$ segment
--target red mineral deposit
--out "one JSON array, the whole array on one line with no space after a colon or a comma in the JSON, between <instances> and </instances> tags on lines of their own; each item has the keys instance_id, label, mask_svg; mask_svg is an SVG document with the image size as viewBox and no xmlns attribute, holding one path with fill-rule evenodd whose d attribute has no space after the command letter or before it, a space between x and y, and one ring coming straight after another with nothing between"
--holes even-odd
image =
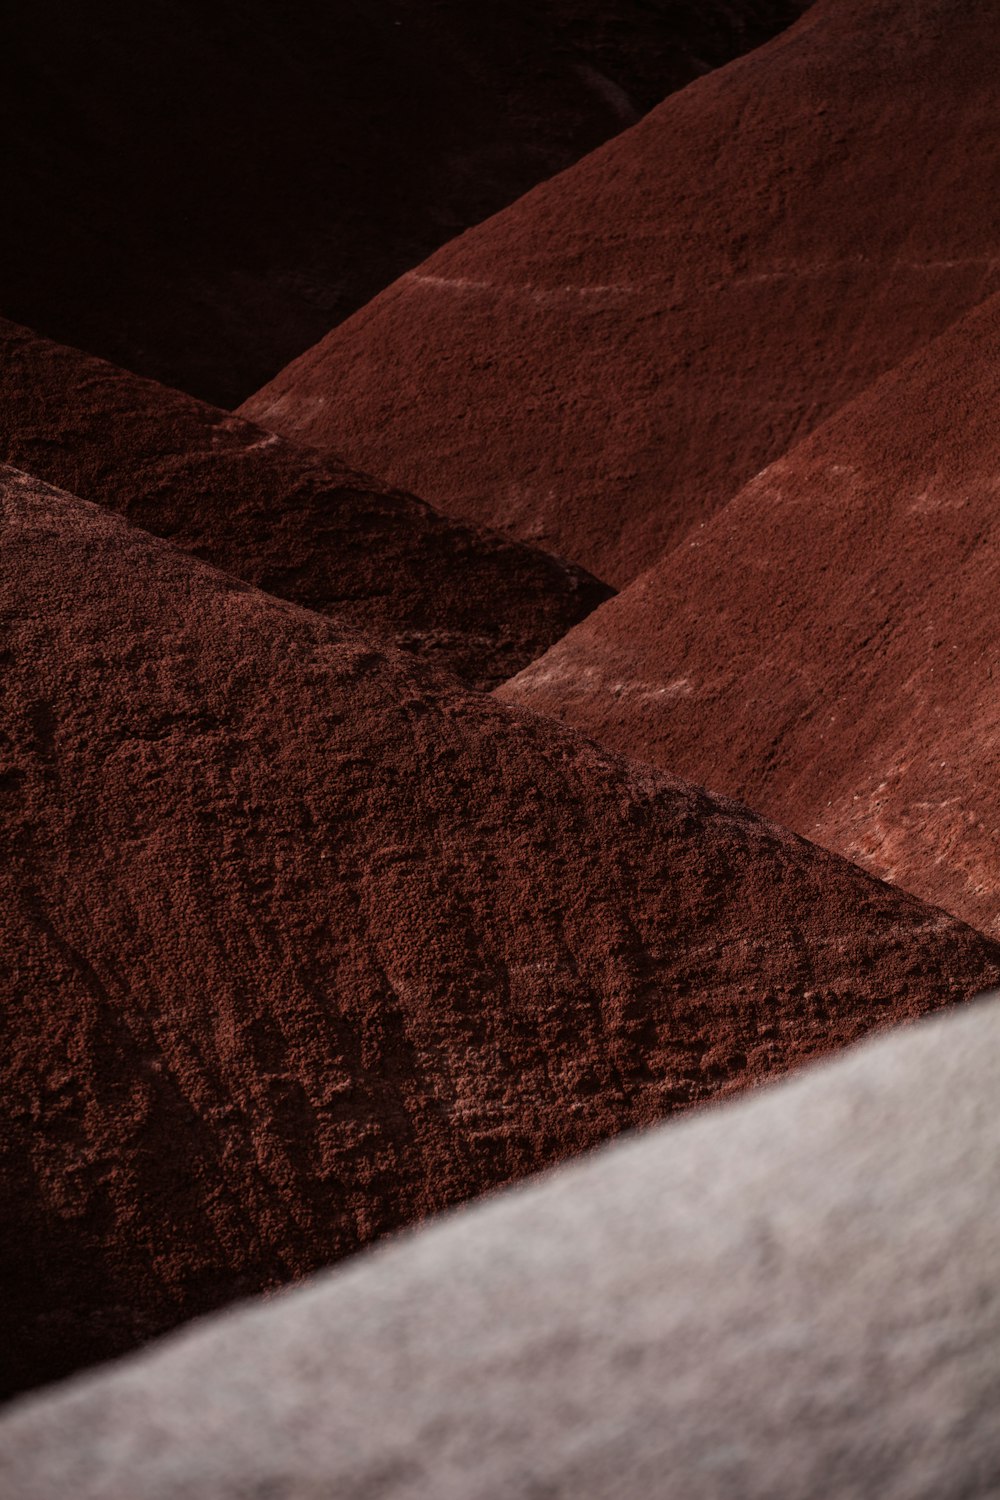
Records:
<instances>
[{"instance_id":1,"label":"red mineral deposit","mask_svg":"<svg viewBox=\"0 0 1000 1500\"><path fill-rule=\"evenodd\" d=\"M1000 297L993 298L880 382L753 480L729 505L502 692L503 698L558 715L623 753L693 776L989 931L1000 930L1000 750L996 732L1000 678L1000 522L997 517L1000 464Z\"/></svg>"},{"instance_id":2,"label":"red mineral deposit","mask_svg":"<svg viewBox=\"0 0 1000 1500\"><path fill-rule=\"evenodd\" d=\"M456 680L221 573L103 509L7 469L2 494L3 735L0 942L8 975L0 1065L0 1249L7 1313L4 1388L10 1392L117 1353L235 1297L282 1285L389 1232L614 1136L747 1086L873 1031L969 997L1000 978L1000 948L976 932L732 803L612 756L566 728L462 688Z\"/></svg>"},{"instance_id":3,"label":"red mineral deposit","mask_svg":"<svg viewBox=\"0 0 1000 1500\"><path fill-rule=\"evenodd\" d=\"M433 504L568 556L620 587L822 420L1000 286L1000 77L995 0L820 0L790 32L671 97L642 122L495 218L451 243L288 367L242 408L253 419L413 489Z\"/></svg>"},{"instance_id":4,"label":"red mineral deposit","mask_svg":"<svg viewBox=\"0 0 1000 1500\"><path fill-rule=\"evenodd\" d=\"M411 496L278 438L234 416L0 319L0 459L75 494L109 506L140 526L265 590L454 671L475 686L494 686L534 659L611 592L580 569L481 528L444 518Z\"/></svg>"},{"instance_id":5,"label":"red mineral deposit","mask_svg":"<svg viewBox=\"0 0 1000 1500\"><path fill-rule=\"evenodd\" d=\"M450 239L604 141L689 80L766 39L801 13L808 0L295 0L91 0L5 0L0 66L4 231L0 239L0 311L48 334L225 405L233 405L395 278Z\"/></svg>"}]
</instances>

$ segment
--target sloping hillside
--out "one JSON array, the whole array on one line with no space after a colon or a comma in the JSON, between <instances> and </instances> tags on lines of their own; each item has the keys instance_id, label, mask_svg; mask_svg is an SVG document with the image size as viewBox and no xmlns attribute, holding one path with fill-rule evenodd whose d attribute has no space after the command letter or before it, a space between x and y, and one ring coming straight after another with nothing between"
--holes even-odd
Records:
<instances>
[{"instance_id":1,"label":"sloping hillside","mask_svg":"<svg viewBox=\"0 0 1000 1500\"><path fill-rule=\"evenodd\" d=\"M1000 628L994 603L1000 590L1000 524L996 513L1000 462L1000 296L975 311L758 476L728 507L500 693L505 699L561 716L624 753L693 777L750 805L987 930L1000 926L1000 752L997 740Z\"/></svg>"},{"instance_id":2,"label":"sloping hillside","mask_svg":"<svg viewBox=\"0 0 1000 1500\"><path fill-rule=\"evenodd\" d=\"M445 518L411 496L308 452L229 414L0 319L0 460L123 514L127 519L266 591L327 615L377 641L392 643L432 665L445 666L476 686L493 687L534 659L611 592L580 569L488 531Z\"/></svg>"},{"instance_id":3,"label":"sloping hillside","mask_svg":"<svg viewBox=\"0 0 1000 1500\"><path fill-rule=\"evenodd\" d=\"M436 247L574 161L689 80L771 36L801 12L808 0L419 0L143 0L92 0L84 7L53 0L6 0L0 62L0 126L5 146L1 180L6 224L0 243L0 313L225 406L233 404Z\"/></svg>"},{"instance_id":4,"label":"sloping hillside","mask_svg":"<svg viewBox=\"0 0 1000 1500\"><path fill-rule=\"evenodd\" d=\"M970 929L728 802L625 764L551 722L524 715L221 574L101 510L8 469L4 478L0 586L4 647L0 948L10 980L0 1060L0 1261L7 1300L3 1385L8 1392L119 1352L234 1297L285 1283L390 1231L642 1124L733 1091L876 1029L968 997L1000 977L1000 949Z\"/></svg>"},{"instance_id":5,"label":"sloping hillside","mask_svg":"<svg viewBox=\"0 0 1000 1500\"><path fill-rule=\"evenodd\" d=\"M143 1355L13 1411L0 1428L0 1476L19 1500L98 1499L141 1492L145 1500L241 1500L270 1491L290 1500L333 1494L340 1500L499 1500L532 1493L558 1500L641 1500L668 1492L696 1500L809 1500L834 1493L860 1500L992 1500L1000 1457L996 1404L1000 1261L1000 1009L995 999L859 1049L760 1096L616 1147L468 1211L275 1302L214 1319Z\"/></svg>"},{"instance_id":6,"label":"sloping hillside","mask_svg":"<svg viewBox=\"0 0 1000 1500\"><path fill-rule=\"evenodd\" d=\"M288 367L242 408L254 420L407 485L437 506L563 554L620 587L730 499L745 482L878 377L1000 286L1000 155L994 146L1000 99L996 7L986 0L822 0L793 29L759 50L675 94L634 128L431 258Z\"/></svg>"}]
</instances>

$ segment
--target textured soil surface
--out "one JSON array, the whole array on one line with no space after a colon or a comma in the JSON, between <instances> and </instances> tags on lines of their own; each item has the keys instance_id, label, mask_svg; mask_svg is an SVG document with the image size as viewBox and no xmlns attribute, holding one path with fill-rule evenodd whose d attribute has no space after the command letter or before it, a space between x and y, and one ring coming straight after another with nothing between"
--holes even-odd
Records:
<instances>
[{"instance_id":1,"label":"textured soil surface","mask_svg":"<svg viewBox=\"0 0 1000 1500\"><path fill-rule=\"evenodd\" d=\"M488 223L452 243L296 361L245 405L246 414L277 431L332 449L439 505L571 557L615 585L627 582L820 421L1000 286L1000 154L995 150L1000 91L994 0L820 0L793 29L765 47L673 96L638 125Z\"/></svg>"},{"instance_id":2,"label":"textured soil surface","mask_svg":"<svg viewBox=\"0 0 1000 1500\"><path fill-rule=\"evenodd\" d=\"M1000 678L1000 518L1000 296L971 314L760 475L706 526L506 688L503 697L558 715L617 749L722 790L988 930L1000 930L1000 752L996 732Z\"/></svg>"},{"instance_id":3,"label":"textured soil surface","mask_svg":"<svg viewBox=\"0 0 1000 1500\"><path fill-rule=\"evenodd\" d=\"M269 1305L218 1317L147 1354L13 1410L0 1428L0 1484L19 1500L100 1500L141 1494L144 1500L241 1500L270 1494L286 1500L500 1500L529 1495L558 1500L645 1500L664 1493L692 1500L808 1500L833 1495L865 1500L993 1500L1000 1463L996 1353L1000 1332L1000 1007L996 999L867 1045L762 1095L614 1147L377 1253Z\"/></svg>"},{"instance_id":4,"label":"textured soil surface","mask_svg":"<svg viewBox=\"0 0 1000 1500\"><path fill-rule=\"evenodd\" d=\"M228 414L0 319L0 459L84 498L110 506L138 525L255 585L447 668L481 688L498 684L539 655L611 592L581 570L500 536L440 516L412 497L309 453Z\"/></svg>"},{"instance_id":5,"label":"textured soil surface","mask_svg":"<svg viewBox=\"0 0 1000 1500\"><path fill-rule=\"evenodd\" d=\"M673 89L766 39L801 13L808 0L392 0L291 0L279 5L256 0L94 0L82 7L53 0L6 0L0 59L0 127L6 149L0 183L5 213L0 259L4 314L223 405L233 405L406 269L635 120Z\"/></svg>"},{"instance_id":6,"label":"textured soil surface","mask_svg":"<svg viewBox=\"0 0 1000 1500\"><path fill-rule=\"evenodd\" d=\"M0 1249L8 1312L3 1387L9 1392L120 1351L234 1296L287 1282L389 1231L634 1127L747 1085L874 1030L968 997L1000 978L1000 949L972 930L728 802L616 759L548 719L522 714L215 571L103 510L8 469L3 492L0 598L4 644L0 941L11 976L0 1061L3 1214Z\"/></svg>"}]
</instances>

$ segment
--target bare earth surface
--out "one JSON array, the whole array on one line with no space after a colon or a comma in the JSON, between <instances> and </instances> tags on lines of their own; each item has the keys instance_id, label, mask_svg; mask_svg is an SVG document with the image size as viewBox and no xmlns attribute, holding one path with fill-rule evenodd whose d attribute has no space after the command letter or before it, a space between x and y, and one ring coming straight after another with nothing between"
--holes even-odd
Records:
<instances>
[{"instance_id":1,"label":"bare earth surface","mask_svg":"<svg viewBox=\"0 0 1000 1500\"><path fill-rule=\"evenodd\" d=\"M1000 668L1000 520L1000 303L999 296L968 316L755 478L729 506L501 692L501 697L566 719L617 750L698 780L733 796L987 930L1000 930L1000 750L996 732Z\"/></svg>"},{"instance_id":2,"label":"bare earth surface","mask_svg":"<svg viewBox=\"0 0 1000 1500\"><path fill-rule=\"evenodd\" d=\"M0 941L11 978L0 1057L2 1214L0 1252L7 1310L2 1387L9 1392L119 1352L236 1296L283 1284L403 1225L641 1125L748 1085L873 1031L970 996L1000 978L1000 949L977 933L731 803L613 758L550 720L523 714L227 577L101 510L9 469L4 480L0 584L3 713Z\"/></svg>"},{"instance_id":3,"label":"bare earth surface","mask_svg":"<svg viewBox=\"0 0 1000 1500\"><path fill-rule=\"evenodd\" d=\"M415 498L291 444L232 415L0 319L0 459L60 487L117 510L134 523L261 588L450 670L480 688L496 685L538 656L611 592L580 569L493 533L442 517Z\"/></svg>"},{"instance_id":4,"label":"bare earth surface","mask_svg":"<svg viewBox=\"0 0 1000 1500\"><path fill-rule=\"evenodd\" d=\"M319 0L142 0L95 0L78 7L56 0L6 0L0 66L0 130L6 147L0 177L5 223L0 248L1 313L222 405L233 405L394 279L448 240L604 141L689 80L767 39L802 12L808 0Z\"/></svg>"},{"instance_id":5,"label":"bare earth surface","mask_svg":"<svg viewBox=\"0 0 1000 1500\"><path fill-rule=\"evenodd\" d=\"M996 8L992 0L820 0L795 27L765 47L677 93L636 126L497 217L451 243L288 367L241 408L253 420L406 485L439 506L570 557L617 586L633 578L788 447L1000 285L1000 156L994 147L1000 99Z\"/></svg>"},{"instance_id":6,"label":"bare earth surface","mask_svg":"<svg viewBox=\"0 0 1000 1500\"><path fill-rule=\"evenodd\" d=\"M996 1350L1000 1334L1000 1122L1000 1005L996 999L872 1043L754 1098L645 1135L448 1220L263 1307L247 1307L205 1322L139 1357L12 1409L0 1429L0 1484L19 1500L118 1500L246 1500L271 1494L286 1500L507 1500L516 1495L562 1500L732 1499L993 1500L1000 1463Z\"/></svg>"}]
</instances>

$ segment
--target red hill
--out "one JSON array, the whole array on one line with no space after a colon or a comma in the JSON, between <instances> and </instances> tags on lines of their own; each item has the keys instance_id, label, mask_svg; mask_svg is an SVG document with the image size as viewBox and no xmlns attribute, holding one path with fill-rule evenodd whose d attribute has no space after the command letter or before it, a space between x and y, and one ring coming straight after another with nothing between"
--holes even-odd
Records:
<instances>
[{"instance_id":1,"label":"red hill","mask_svg":"<svg viewBox=\"0 0 1000 1500\"><path fill-rule=\"evenodd\" d=\"M887 376L803 443L771 465L697 533L501 692L505 698L558 715L625 753L695 776L990 931L1000 926L1000 758L996 730L1000 641L995 604L1000 588L1000 525L996 516L1000 458L1000 303L998 296Z\"/></svg>"},{"instance_id":2,"label":"red hill","mask_svg":"<svg viewBox=\"0 0 1000 1500\"><path fill-rule=\"evenodd\" d=\"M84 498L109 506L134 523L261 588L453 671L476 686L494 686L538 656L611 592L581 570L509 539L441 516L413 497L286 442L230 414L67 347L59 346L0 319L0 459Z\"/></svg>"},{"instance_id":3,"label":"red hill","mask_svg":"<svg viewBox=\"0 0 1000 1500\"><path fill-rule=\"evenodd\" d=\"M449 239L598 145L690 79L768 38L802 11L808 0L434 0L288 0L280 5L257 0L88 0L6 0L0 66L0 131L5 145L0 279L5 315L224 405L233 405L400 274Z\"/></svg>"},{"instance_id":4,"label":"red hill","mask_svg":"<svg viewBox=\"0 0 1000 1500\"><path fill-rule=\"evenodd\" d=\"M411 487L435 504L569 556L618 586L635 576L795 441L1000 285L1000 158L995 141L1000 99L996 7L988 0L821 0L789 33L675 95L632 129L494 219L450 244L286 369L242 408L252 418Z\"/></svg>"},{"instance_id":5,"label":"red hill","mask_svg":"<svg viewBox=\"0 0 1000 1500\"><path fill-rule=\"evenodd\" d=\"M4 623L0 944L10 976L0 1068L1 1254L7 1310L4 1385L11 1390L114 1354L235 1296L282 1284L398 1227L635 1127L742 1087L873 1030L969 996L1000 978L1000 949L970 929L728 802L622 762L552 722L523 714L223 575L104 511L9 470L3 488L0 606Z\"/></svg>"}]
</instances>

